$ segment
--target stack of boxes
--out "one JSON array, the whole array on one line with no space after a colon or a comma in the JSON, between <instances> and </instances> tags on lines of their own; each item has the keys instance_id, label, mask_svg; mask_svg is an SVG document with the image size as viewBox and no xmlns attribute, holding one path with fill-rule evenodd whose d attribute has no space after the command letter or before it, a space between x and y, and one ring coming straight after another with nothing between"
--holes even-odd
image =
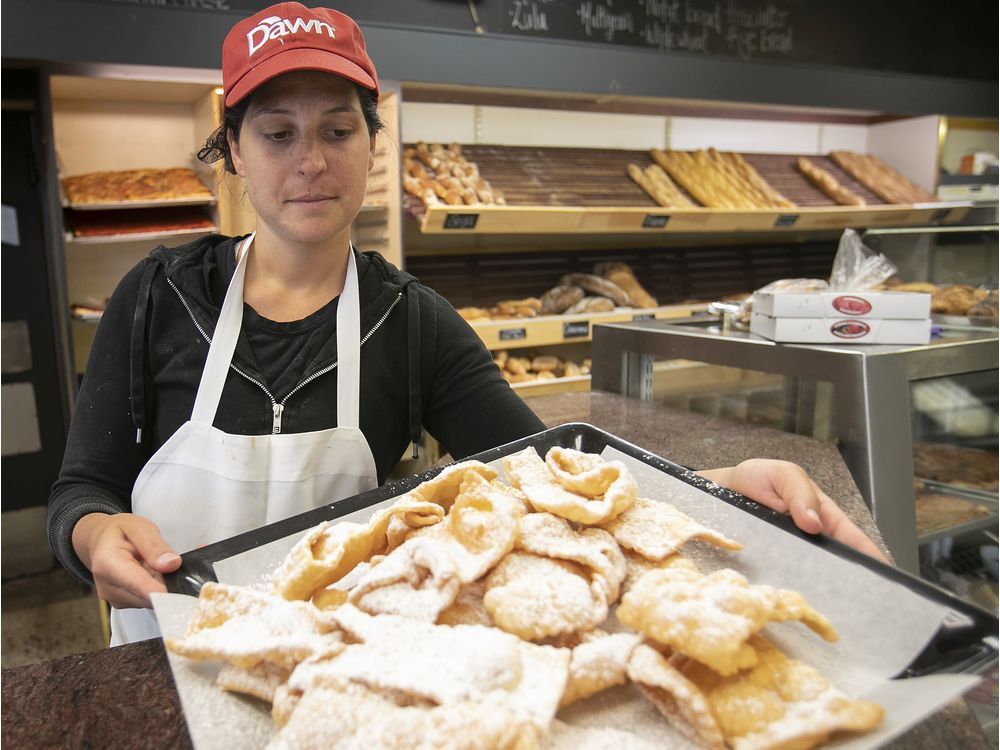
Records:
<instances>
[{"instance_id":1,"label":"stack of boxes","mask_svg":"<svg viewBox=\"0 0 1000 750\"><path fill-rule=\"evenodd\" d=\"M913 292L869 291L850 292L838 291L808 292L756 292L753 296L753 309L750 328L751 332L778 342L799 343L928 344L931 334L931 294Z\"/></svg>"}]
</instances>

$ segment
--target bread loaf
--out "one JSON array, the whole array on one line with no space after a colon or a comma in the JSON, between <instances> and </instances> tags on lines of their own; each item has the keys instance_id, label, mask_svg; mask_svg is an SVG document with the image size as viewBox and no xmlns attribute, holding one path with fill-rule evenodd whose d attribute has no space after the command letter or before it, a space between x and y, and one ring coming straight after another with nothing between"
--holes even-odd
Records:
<instances>
[{"instance_id":1,"label":"bread loaf","mask_svg":"<svg viewBox=\"0 0 1000 750\"><path fill-rule=\"evenodd\" d=\"M579 301L584 297L585 293L583 289L577 286L558 285L549 290L542 295L541 300L541 306L540 310L541 314L560 314Z\"/></svg>"},{"instance_id":2,"label":"bread loaf","mask_svg":"<svg viewBox=\"0 0 1000 750\"><path fill-rule=\"evenodd\" d=\"M538 356L531 360L531 370L537 373L552 371L558 368L560 361L554 356L547 355L545 356Z\"/></svg>"},{"instance_id":3,"label":"bread loaf","mask_svg":"<svg viewBox=\"0 0 1000 750\"><path fill-rule=\"evenodd\" d=\"M610 262L595 265L594 274L607 279L615 284L625 291L631 301L633 306L646 309L658 307L657 300L639 283L632 270L627 264L619 262Z\"/></svg>"},{"instance_id":4,"label":"bread loaf","mask_svg":"<svg viewBox=\"0 0 1000 750\"><path fill-rule=\"evenodd\" d=\"M906 282L889 287L890 291L909 292L918 292L934 294L937 290L937 285L926 282Z\"/></svg>"},{"instance_id":5,"label":"bread loaf","mask_svg":"<svg viewBox=\"0 0 1000 750\"><path fill-rule=\"evenodd\" d=\"M461 308L458 308L457 311L461 317L467 321L490 320L491 318L489 311L485 309L476 307L465 307Z\"/></svg>"},{"instance_id":6,"label":"bread loaf","mask_svg":"<svg viewBox=\"0 0 1000 750\"><path fill-rule=\"evenodd\" d=\"M601 312L609 312L615 309L615 303L611 300L605 297L595 296L586 296L567 310L566 314L592 313Z\"/></svg>"},{"instance_id":7,"label":"bread loaf","mask_svg":"<svg viewBox=\"0 0 1000 750\"><path fill-rule=\"evenodd\" d=\"M498 317L534 317L538 315L541 309L541 299L531 297L522 299L498 301L495 308Z\"/></svg>"},{"instance_id":8,"label":"bread loaf","mask_svg":"<svg viewBox=\"0 0 1000 750\"><path fill-rule=\"evenodd\" d=\"M530 360L520 357L508 357L505 364L505 369L509 372L516 375L528 373L530 365Z\"/></svg>"},{"instance_id":9,"label":"bread loaf","mask_svg":"<svg viewBox=\"0 0 1000 750\"><path fill-rule=\"evenodd\" d=\"M592 274L573 273L563 276L559 281L560 285L578 286L592 295L608 298L617 306L631 306L631 301L627 293L616 284L611 281Z\"/></svg>"},{"instance_id":10,"label":"bread loaf","mask_svg":"<svg viewBox=\"0 0 1000 750\"><path fill-rule=\"evenodd\" d=\"M931 309L933 313L959 316L966 315L968 310L978 302L975 288L968 285L954 284L938 288L932 295Z\"/></svg>"}]
</instances>

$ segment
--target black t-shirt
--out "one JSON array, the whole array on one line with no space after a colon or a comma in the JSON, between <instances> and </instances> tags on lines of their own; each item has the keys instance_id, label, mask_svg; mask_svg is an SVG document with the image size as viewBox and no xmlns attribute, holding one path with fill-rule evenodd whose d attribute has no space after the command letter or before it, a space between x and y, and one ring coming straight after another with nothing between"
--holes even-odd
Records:
<instances>
[{"instance_id":1,"label":"black t-shirt","mask_svg":"<svg viewBox=\"0 0 1000 750\"><path fill-rule=\"evenodd\" d=\"M274 322L260 315L248 304L244 304L244 314L241 336L245 336L257 369L264 377L268 389L274 398L279 402L306 377L318 369L318 363L330 357L336 350L336 315L338 307L338 296L307 317L294 322Z\"/></svg>"}]
</instances>

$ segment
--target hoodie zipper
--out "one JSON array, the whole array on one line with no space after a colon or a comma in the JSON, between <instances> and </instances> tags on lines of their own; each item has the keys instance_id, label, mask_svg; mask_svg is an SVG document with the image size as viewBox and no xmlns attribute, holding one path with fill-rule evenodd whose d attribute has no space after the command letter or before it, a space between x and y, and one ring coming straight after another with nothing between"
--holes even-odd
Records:
<instances>
[{"instance_id":1,"label":"hoodie zipper","mask_svg":"<svg viewBox=\"0 0 1000 750\"><path fill-rule=\"evenodd\" d=\"M331 364L308 376L297 384L279 403L264 384L259 380L244 372L234 364L230 362L230 368L249 381L261 388L271 401L272 409L272 434L279 434L281 430L281 423L283 411L286 403L291 396L303 387L317 378L335 369L338 364L338 360ZM205 340L211 345L212 340L196 318L186 299L172 280L168 278L167 282L177 295L191 318L196 328ZM359 347L365 343L383 324L404 294L400 291L383 315L379 318L368 332L359 342Z\"/></svg>"}]
</instances>

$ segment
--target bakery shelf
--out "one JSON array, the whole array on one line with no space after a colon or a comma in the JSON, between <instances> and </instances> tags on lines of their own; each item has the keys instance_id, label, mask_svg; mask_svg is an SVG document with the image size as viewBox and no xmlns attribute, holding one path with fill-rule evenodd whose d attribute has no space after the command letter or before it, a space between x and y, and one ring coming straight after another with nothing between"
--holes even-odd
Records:
<instances>
[{"instance_id":1,"label":"bakery shelf","mask_svg":"<svg viewBox=\"0 0 1000 750\"><path fill-rule=\"evenodd\" d=\"M590 375L579 375L567 377L535 380L512 384L513 390L523 398L574 392L585 392L590 390Z\"/></svg>"},{"instance_id":2,"label":"bakery shelf","mask_svg":"<svg viewBox=\"0 0 1000 750\"><path fill-rule=\"evenodd\" d=\"M176 207L181 206L207 206L216 205L217 201L215 195L207 198L186 198L134 201L126 201L99 203L72 203L64 196L62 200L62 207L82 211L91 211L121 209L146 208Z\"/></svg>"},{"instance_id":3,"label":"bakery shelf","mask_svg":"<svg viewBox=\"0 0 1000 750\"><path fill-rule=\"evenodd\" d=\"M102 318L103 313L96 312L94 313L87 313L83 314L77 313L72 313L71 316L72 320L78 323L95 325L99 323Z\"/></svg>"},{"instance_id":4,"label":"bakery shelf","mask_svg":"<svg viewBox=\"0 0 1000 750\"><path fill-rule=\"evenodd\" d=\"M177 236L188 236L203 235L219 231L217 226L186 229L128 233L110 235L82 236L76 236L71 233L66 233L65 242L81 245L134 242Z\"/></svg>"},{"instance_id":5,"label":"bakery shelf","mask_svg":"<svg viewBox=\"0 0 1000 750\"><path fill-rule=\"evenodd\" d=\"M707 310L707 302L656 307L651 309L621 308L604 313L548 315L531 318L515 318L470 322L472 327L490 350L536 347L587 342L591 340L593 326L597 324L640 320L689 318L693 315Z\"/></svg>"},{"instance_id":6,"label":"bakery shelf","mask_svg":"<svg viewBox=\"0 0 1000 750\"><path fill-rule=\"evenodd\" d=\"M654 207L532 206L454 206L436 205L428 207L419 225L423 234L446 235L485 234L623 234L685 234L737 232L835 230L850 227L920 226L935 223L956 223L961 221L972 207L971 202L941 202L910 205L877 205L860 208L847 208L838 206L800 207L785 210L765 209L727 210L703 208L675 209Z\"/></svg>"},{"instance_id":7,"label":"bakery shelf","mask_svg":"<svg viewBox=\"0 0 1000 750\"><path fill-rule=\"evenodd\" d=\"M952 537L967 533L984 529L995 529L998 523L1000 512L996 493L992 493L962 488L930 482L925 482L925 491L933 491L983 507L987 512L981 516L970 520L965 520L949 526L944 526L923 532L918 531L917 541L918 545L924 545L943 538Z\"/></svg>"}]
</instances>

